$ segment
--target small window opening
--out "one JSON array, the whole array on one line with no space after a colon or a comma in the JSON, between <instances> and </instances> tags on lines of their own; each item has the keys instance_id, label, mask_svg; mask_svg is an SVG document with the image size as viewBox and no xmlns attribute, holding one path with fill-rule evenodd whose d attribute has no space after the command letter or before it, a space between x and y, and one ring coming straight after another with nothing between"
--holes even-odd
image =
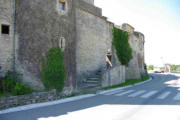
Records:
<instances>
[{"instance_id":1,"label":"small window opening","mask_svg":"<svg viewBox=\"0 0 180 120\"><path fill-rule=\"evenodd\" d=\"M60 43L60 47L63 48L63 40L62 38L60 42L62 43Z\"/></svg>"},{"instance_id":2,"label":"small window opening","mask_svg":"<svg viewBox=\"0 0 180 120\"><path fill-rule=\"evenodd\" d=\"M9 34L10 29L9 31L9 25L2 25L1 28L1 33L4 34Z\"/></svg>"},{"instance_id":3,"label":"small window opening","mask_svg":"<svg viewBox=\"0 0 180 120\"><path fill-rule=\"evenodd\" d=\"M61 10L65 10L66 4L65 0L59 0L59 9Z\"/></svg>"},{"instance_id":4,"label":"small window opening","mask_svg":"<svg viewBox=\"0 0 180 120\"><path fill-rule=\"evenodd\" d=\"M65 38L63 37L61 37L59 41L59 46L62 50L63 52L65 48Z\"/></svg>"}]
</instances>

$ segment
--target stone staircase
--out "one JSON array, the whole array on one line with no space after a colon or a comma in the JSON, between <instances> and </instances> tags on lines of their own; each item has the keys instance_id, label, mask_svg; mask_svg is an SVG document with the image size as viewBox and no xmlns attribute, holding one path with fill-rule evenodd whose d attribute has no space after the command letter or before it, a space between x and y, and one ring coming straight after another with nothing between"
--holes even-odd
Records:
<instances>
[{"instance_id":1,"label":"stone staircase","mask_svg":"<svg viewBox=\"0 0 180 120\"><path fill-rule=\"evenodd\" d=\"M82 92L91 92L95 91L99 89L101 89L101 74L100 73L96 73L96 75L92 76L87 78L85 82L84 80L79 86L79 90Z\"/></svg>"}]
</instances>

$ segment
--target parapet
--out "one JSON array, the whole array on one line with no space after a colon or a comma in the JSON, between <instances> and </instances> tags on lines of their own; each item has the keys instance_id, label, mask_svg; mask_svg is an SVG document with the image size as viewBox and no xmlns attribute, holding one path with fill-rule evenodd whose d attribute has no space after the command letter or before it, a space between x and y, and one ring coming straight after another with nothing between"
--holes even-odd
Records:
<instances>
[{"instance_id":1,"label":"parapet","mask_svg":"<svg viewBox=\"0 0 180 120\"><path fill-rule=\"evenodd\" d=\"M82 0L90 4L94 5L94 0Z\"/></svg>"},{"instance_id":2,"label":"parapet","mask_svg":"<svg viewBox=\"0 0 180 120\"><path fill-rule=\"evenodd\" d=\"M76 7L88 12L96 16L101 17L102 17L102 9L97 7L92 4L89 4L87 1L89 0L76 0L75 5L76 3Z\"/></svg>"},{"instance_id":3,"label":"parapet","mask_svg":"<svg viewBox=\"0 0 180 120\"><path fill-rule=\"evenodd\" d=\"M134 31L134 27L133 27L130 25L126 23L123 23L121 27L121 29L130 33L133 33Z\"/></svg>"}]
</instances>

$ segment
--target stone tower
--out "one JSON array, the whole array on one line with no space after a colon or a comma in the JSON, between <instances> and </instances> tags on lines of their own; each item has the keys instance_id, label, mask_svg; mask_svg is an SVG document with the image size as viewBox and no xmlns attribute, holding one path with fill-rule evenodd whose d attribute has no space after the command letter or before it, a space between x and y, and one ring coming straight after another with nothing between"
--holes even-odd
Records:
<instances>
[{"instance_id":1,"label":"stone tower","mask_svg":"<svg viewBox=\"0 0 180 120\"><path fill-rule=\"evenodd\" d=\"M12 21L13 5L13 0L0 0L0 77L5 75L6 72L10 70L11 70L12 53Z\"/></svg>"}]
</instances>

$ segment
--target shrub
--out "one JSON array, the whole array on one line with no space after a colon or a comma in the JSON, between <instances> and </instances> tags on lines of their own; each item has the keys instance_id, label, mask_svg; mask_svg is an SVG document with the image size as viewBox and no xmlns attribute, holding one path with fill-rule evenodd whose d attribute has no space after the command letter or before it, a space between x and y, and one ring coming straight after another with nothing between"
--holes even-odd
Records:
<instances>
[{"instance_id":1,"label":"shrub","mask_svg":"<svg viewBox=\"0 0 180 120\"><path fill-rule=\"evenodd\" d=\"M8 73L4 79L3 81L2 79L2 84L3 92L11 92L13 87L14 87L16 82L15 81L12 76L12 73L11 75L8 71Z\"/></svg>"},{"instance_id":2,"label":"shrub","mask_svg":"<svg viewBox=\"0 0 180 120\"><path fill-rule=\"evenodd\" d=\"M6 76L5 77L5 78L0 79L0 93L3 95L11 94L12 93L14 95L22 95L30 93L33 91L29 86L24 84L25 83L20 82L16 82L18 81L16 80L18 76L22 75L18 73L16 73L8 72ZM14 75L15 77L15 78L13 77Z\"/></svg>"},{"instance_id":3,"label":"shrub","mask_svg":"<svg viewBox=\"0 0 180 120\"><path fill-rule=\"evenodd\" d=\"M58 91L62 91L63 87L64 89L64 83L65 85L64 81L66 76L65 73L65 68L63 64L63 54L60 48L54 48L50 49L47 53L47 54L45 58L43 58L42 63L42 70L41 74L43 83L46 89L56 89Z\"/></svg>"},{"instance_id":4,"label":"shrub","mask_svg":"<svg viewBox=\"0 0 180 120\"><path fill-rule=\"evenodd\" d=\"M128 41L129 37L128 33L124 31L117 28L114 28L113 31L113 44L115 48L117 56L122 65L128 65L129 62L132 58L132 48L131 48L129 43Z\"/></svg>"},{"instance_id":5,"label":"shrub","mask_svg":"<svg viewBox=\"0 0 180 120\"><path fill-rule=\"evenodd\" d=\"M180 71L180 67L177 67L177 70Z\"/></svg>"},{"instance_id":6,"label":"shrub","mask_svg":"<svg viewBox=\"0 0 180 120\"><path fill-rule=\"evenodd\" d=\"M17 82L12 90L12 94L15 95L22 95L32 93L33 91L30 87L22 82Z\"/></svg>"}]
</instances>

